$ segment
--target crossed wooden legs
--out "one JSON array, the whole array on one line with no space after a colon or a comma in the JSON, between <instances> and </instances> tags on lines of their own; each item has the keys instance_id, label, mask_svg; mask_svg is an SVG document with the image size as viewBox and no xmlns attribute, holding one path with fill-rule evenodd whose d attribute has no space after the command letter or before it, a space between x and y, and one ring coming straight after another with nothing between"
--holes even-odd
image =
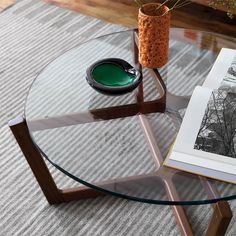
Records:
<instances>
[{"instance_id":1,"label":"crossed wooden legs","mask_svg":"<svg viewBox=\"0 0 236 236\"><path fill-rule=\"evenodd\" d=\"M100 195L104 195L104 193L95 190L84 186L84 187L65 189L64 190L58 189L45 163L43 158L31 138L26 122L23 118L18 118L9 122L10 129L11 129L26 159L38 182L46 198L50 204L56 204L64 202L68 202L74 200L95 197ZM220 201L220 202L213 204L214 212L207 231L206 234L208 236L214 236L224 235L227 229L229 224L232 217L232 213L230 207L228 203L224 201ZM173 210L175 214L176 221L179 226L182 235L189 236L194 235L190 225L186 217L183 207L179 206L173 206Z\"/></svg>"},{"instance_id":2,"label":"crossed wooden legs","mask_svg":"<svg viewBox=\"0 0 236 236\"><path fill-rule=\"evenodd\" d=\"M23 118L18 118L11 121L10 120L9 125L27 161L45 196L47 200L50 204L56 204L70 201L78 199L87 198L98 196L104 194L93 189L86 187L82 187L71 189L66 189L64 190L58 189L46 165L44 160L39 151L33 142L30 135L26 122Z\"/></svg>"}]
</instances>

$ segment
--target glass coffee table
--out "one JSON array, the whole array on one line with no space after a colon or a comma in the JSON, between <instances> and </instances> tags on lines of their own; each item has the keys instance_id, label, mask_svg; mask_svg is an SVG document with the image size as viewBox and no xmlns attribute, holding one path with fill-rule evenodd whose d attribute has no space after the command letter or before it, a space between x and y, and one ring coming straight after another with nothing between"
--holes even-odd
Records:
<instances>
[{"instance_id":1,"label":"glass coffee table","mask_svg":"<svg viewBox=\"0 0 236 236\"><path fill-rule=\"evenodd\" d=\"M138 39L136 30L130 30L106 35L83 43L57 57L40 72L32 84L26 100L25 111L25 118L18 118L8 123L25 156L40 186L50 204L54 204L84 198L107 194L127 199L153 204L172 205L178 224L183 235L194 235L182 205L212 204L214 208L214 213L207 232L208 235L224 234L233 215L226 200L236 199L236 185L217 181L162 166L163 162L177 134L188 103L195 86L203 83L219 52L222 47L236 48L236 39L216 34L191 30L172 28L170 36L169 64L157 70L142 68L143 82L132 92L119 96L109 96L101 94L90 87L86 80L86 69L97 60L108 58L120 58L141 69L137 57L137 43ZM79 186L67 189L58 189L45 163L44 158L66 175L78 182Z\"/></svg>"}]
</instances>

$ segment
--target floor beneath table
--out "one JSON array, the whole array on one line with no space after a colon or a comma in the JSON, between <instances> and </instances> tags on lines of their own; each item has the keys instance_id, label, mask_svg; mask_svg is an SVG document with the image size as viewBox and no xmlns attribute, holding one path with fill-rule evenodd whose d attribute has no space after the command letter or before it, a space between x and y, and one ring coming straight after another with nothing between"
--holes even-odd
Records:
<instances>
[{"instance_id":1,"label":"floor beneath table","mask_svg":"<svg viewBox=\"0 0 236 236\"><path fill-rule=\"evenodd\" d=\"M121 0L117 1L111 0L88 0L84 1L74 0L44 0L45 2L52 3L56 4L62 7L68 8L79 12L88 15L110 22L124 25L130 27L137 27L137 17L138 9L133 0ZM172 14L171 24L175 27L181 27L185 28L200 29L206 31L211 31L224 34L229 35L236 37L236 17L232 20L227 16L225 12L218 11L198 4L192 3L192 4L173 11ZM141 2L148 2L147 0Z\"/></svg>"},{"instance_id":2,"label":"floor beneath table","mask_svg":"<svg viewBox=\"0 0 236 236\"><path fill-rule=\"evenodd\" d=\"M14 5L16 1L14 0L0 0L0 12L13 5L13 3Z\"/></svg>"}]
</instances>

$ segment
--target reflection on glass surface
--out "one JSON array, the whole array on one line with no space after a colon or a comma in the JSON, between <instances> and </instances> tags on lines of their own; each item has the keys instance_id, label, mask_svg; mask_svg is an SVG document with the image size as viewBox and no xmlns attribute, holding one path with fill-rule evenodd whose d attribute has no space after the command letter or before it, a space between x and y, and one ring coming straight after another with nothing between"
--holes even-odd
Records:
<instances>
[{"instance_id":1,"label":"reflection on glass surface","mask_svg":"<svg viewBox=\"0 0 236 236\"><path fill-rule=\"evenodd\" d=\"M29 92L26 104L25 111L28 126L35 142L46 157L78 181L84 181L96 188L116 195L141 201L163 204L198 204L210 202L221 197L236 197L236 186L215 181L211 182L222 195L213 196L205 189L203 183L206 179L172 169L163 167L162 164L179 129L187 104L195 86L202 84L206 76L210 70L222 46L236 48L235 40L223 36L195 31L179 29L172 29L168 64L161 68L159 72L167 88L166 109L164 113L153 112L149 114L141 115L139 108L145 106L145 102L154 102L162 96L158 88L156 79L148 69L143 68L143 83L144 103L137 104L136 96L138 89L129 94L113 97L100 94L91 88L86 81L86 68L96 61L106 58L121 58L133 65L132 31L116 33L91 40L68 51L54 60L38 75ZM178 194L171 197L167 189L174 189Z\"/></svg>"}]
</instances>

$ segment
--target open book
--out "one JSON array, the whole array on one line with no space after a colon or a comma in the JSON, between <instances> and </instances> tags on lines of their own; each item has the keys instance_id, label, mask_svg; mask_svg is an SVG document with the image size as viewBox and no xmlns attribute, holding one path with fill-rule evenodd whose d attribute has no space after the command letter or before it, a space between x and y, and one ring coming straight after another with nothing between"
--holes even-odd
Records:
<instances>
[{"instance_id":1,"label":"open book","mask_svg":"<svg viewBox=\"0 0 236 236\"><path fill-rule=\"evenodd\" d=\"M197 86L193 93L188 106L179 132L175 142L166 159L164 165L189 172L232 183L236 183L236 50L223 48L220 53L214 65L202 86Z\"/></svg>"}]
</instances>

